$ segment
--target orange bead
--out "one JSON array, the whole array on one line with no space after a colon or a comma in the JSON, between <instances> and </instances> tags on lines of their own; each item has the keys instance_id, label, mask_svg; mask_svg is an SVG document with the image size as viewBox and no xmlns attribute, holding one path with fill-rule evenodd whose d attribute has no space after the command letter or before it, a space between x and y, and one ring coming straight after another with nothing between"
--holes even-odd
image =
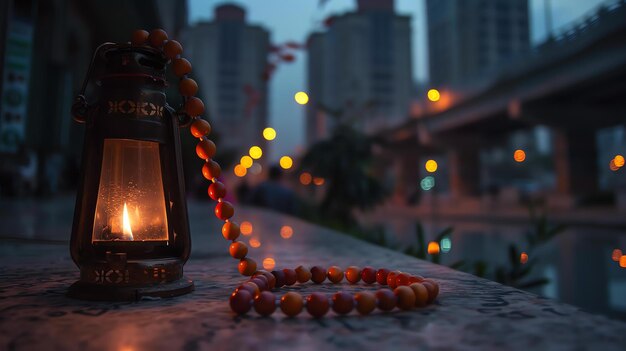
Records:
<instances>
[{"instance_id":1,"label":"orange bead","mask_svg":"<svg viewBox=\"0 0 626 351\"><path fill-rule=\"evenodd\" d=\"M317 284L321 284L326 278L326 270L323 268L319 266L313 266L310 271L312 275L311 278L312 281Z\"/></svg>"},{"instance_id":2,"label":"orange bead","mask_svg":"<svg viewBox=\"0 0 626 351\"><path fill-rule=\"evenodd\" d=\"M245 258L241 259L238 265L238 269L240 273L241 274L245 276L251 276L256 271L257 265L255 261L249 258Z\"/></svg>"},{"instance_id":3,"label":"orange bead","mask_svg":"<svg viewBox=\"0 0 626 351\"><path fill-rule=\"evenodd\" d=\"M267 290L268 288L267 280L265 277L261 276L262 277L254 277L248 282L253 283L259 288L259 292L262 291Z\"/></svg>"},{"instance_id":4,"label":"orange bead","mask_svg":"<svg viewBox=\"0 0 626 351\"><path fill-rule=\"evenodd\" d=\"M436 298L437 297L439 292L439 288L438 284L434 281L429 279L425 279L422 283L427 289L429 293L429 296L428 303L432 303Z\"/></svg>"},{"instance_id":5,"label":"orange bead","mask_svg":"<svg viewBox=\"0 0 626 351\"><path fill-rule=\"evenodd\" d=\"M133 32L131 39L131 44L135 46L140 46L145 44L149 36L149 32L148 32L144 30L137 30Z\"/></svg>"},{"instance_id":6,"label":"orange bead","mask_svg":"<svg viewBox=\"0 0 626 351\"><path fill-rule=\"evenodd\" d=\"M216 147L214 143L210 140L206 139L201 139L198 143L196 147L196 152L198 157L204 160L210 159L211 158L215 155L216 151Z\"/></svg>"},{"instance_id":7,"label":"orange bead","mask_svg":"<svg viewBox=\"0 0 626 351\"><path fill-rule=\"evenodd\" d=\"M385 311L390 311L394 309L396 305L397 298L391 289L381 289L377 291L376 290L377 305L380 310Z\"/></svg>"},{"instance_id":8,"label":"orange bead","mask_svg":"<svg viewBox=\"0 0 626 351\"><path fill-rule=\"evenodd\" d=\"M167 34L164 30L160 29L155 29L150 32L148 39L149 43L154 47L159 48L164 45L163 44L168 38Z\"/></svg>"},{"instance_id":9,"label":"orange bead","mask_svg":"<svg viewBox=\"0 0 626 351\"><path fill-rule=\"evenodd\" d=\"M232 257L237 259L241 259L247 256L248 250L247 246L244 243L240 242L234 242L230 245L229 250L229 252Z\"/></svg>"},{"instance_id":10,"label":"orange bead","mask_svg":"<svg viewBox=\"0 0 626 351\"><path fill-rule=\"evenodd\" d=\"M361 271L358 267L354 266L351 266L347 268L345 273L346 279L349 283L354 284L358 283L361 279Z\"/></svg>"},{"instance_id":11,"label":"orange bead","mask_svg":"<svg viewBox=\"0 0 626 351\"><path fill-rule=\"evenodd\" d=\"M328 270L327 274L327 278L333 283L338 283L343 279L344 275L343 271L338 267L336 266L331 266Z\"/></svg>"},{"instance_id":12,"label":"orange bead","mask_svg":"<svg viewBox=\"0 0 626 351\"><path fill-rule=\"evenodd\" d=\"M310 271L301 265L295 269L295 270L297 277L297 281L300 283L304 283L308 282L311 278L312 275Z\"/></svg>"},{"instance_id":13,"label":"orange bead","mask_svg":"<svg viewBox=\"0 0 626 351\"><path fill-rule=\"evenodd\" d=\"M407 286L403 285L398 287L393 291L397 298L397 305L400 309L407 310L414 308L416 301L416 297L412 289Z\"/></svg>"},{"instance_id":14,"label":"orange bead","mask_svg":"<svg viewBox=\"0 0 626 351\"><path fill-rule=\"evenodd\" d=\"M167 58L172 59L176 58L178 55L182 54L183 50L182 46L178 41L174 40L170 40L165 43L163 50Z\"/></svg>"},{"instance_id":15,"label":"orange bead","mask_svg":"<svg viewBox=\"0 0 626 351\"><path fill-rule=\"evenodd\" d=\"M192 96L190 97L189 97L185 103L184 108L185 106L185 111L188 115L192 117L196 117L201 115L205 112L204 104L201 99Z\"/></svg>"},{"instance_id":16,"label":"orange bead","mask_svg":"<svg viewBox=\"0 0 626 351\"><path fill-rule=\"evenodd\" d=\"M226 189L223 183L219 182L212 183L209 187L208 190L208 194L210 198L216 201L221 198L224 198L226 194Z\"/></svg>"},{"instance_id":17,"label":"orange bead","mask_svg":"<svg viewBox=\"0 0 626 351\"><path fill-rule=\"evenodd\" d=\"M208 135L211 131L211 127L208 121L198 118L200 119L197 119L191 124L190 129L191 134L195 137L198 138Z\"/></svg>"},{"instance_id":18,"label":"orange bead","mask_svg":"<svg viewBox=\"0 0 626 351\"><path fill-rule=\"evenodd\" d=\"M415 306L420 307L426 306L428 304L428 300L429 296L427 288L422 284L418 282L419 283L412 283L412 284L408 286L412 289L416 299L415 302Z\"/></svg>"},{"instance_id":19,"label":"orange bead","mask_svg":"<svg viewBox=\"0 0 626 351\"><path fill-rule=\"evenodd\" d=\"M330 307L329 301L326 295L321 293L313 293L307 297L306 300L307 301L306 308L309 314L314 317L317 318L324 316L328 311Z\"/></svg>"},{"instance_id":20,"label":"orange bead","mask_svg":"<svg viewBox=\"0 0 626 351\"><path fill-rule=\"evenodd\" d=\"M227 240L235 240L239 237L240 233L240 229L238 224L235 222L230 221L225 223L222 227L222 231L223 237Z\"/></svg>"},{"instance_id":21,"label":"orange bead","mask_svg":"<svg viewBox=\"0 0 626 351\"><path fill-rule=\"evenodd\" d=\"M198 84L193 79L189 78L184 78L180 80L179 85L179 90L180 94L184 96L189 97L195 96L198 91Z\"/></svg>"},{"instance_id":22,"label":"orange bead","mask_svg":"<svg viewBox=\"0 0 626 351\"><path fill-rule=\"evenodd\" d=\"M284 314L291 317L298 315L302 311L304 303L302 297L299 293L293 292L289 292L281 297L280 302L280 307Z\"/></svg>"},{"instance_id":23,"label":"orange bead","mask_svg":"<svg viewBox=\"0 0 626 351\"><path fill-rule=\"evenodd\" d=\"M232 311L236 313L241 315L246 313L250 310L253 297L251 293L245 290L238 290L233 292L229 300L230 306Z\"/></svg>"},{"instance_id":24,"label":"orange bead","mask_svg":"<svg viewBox=\"0 0 626 351\"><path fill-rule=\"evenodd\" d=\"M189 74L192 70L192 66L190 62L186 59L184 58L177 58L172 61L172 67L174 74L178 77L182 77L187 74Z\"/></svg>"},{"instance_id":25,"label":"orange bead","mask_svg":"<svg viewBox=\"0 0 626 351\"><path fill-rule=\"evenodd\" d=\"M226 220L230 218L234 215L234 209L231 203L230 203L226 201L222 201L217 204L215 208L215 216L221 220Z\"/></svg>"},{"instance_id":26,"label":"orange bead","mask_svg":"<svg viewBox=\"0 0 626 351\"><path fill-rule=\"evenodd\" d=\"M202 169L202 173L204 177L208 180L212 180L213 178L217 178L220 176L221 172L221 168L218 163L212 160L209 160L203 165Z\"/></svg>"},{"instance_id":27,"label":"orange bead","mask_svg":"<svg viewBox=\"0 0 626 351\"><path fill-rule=\"evenodd\" d=\"M354 297L350 294L346 292L338 292L333 295L332 299L333 303L332 308L336 313L341 315L350 313L354 307Z\"/></svg>"},{"instance_id":28,"label":"orange bead","mask_svg":"<svg viewBox=\"0 0 626 351\"><path fill-rule=\"evenodd\" d=\"M266 316L270 315L275 311L276 307L275 298L274 294L268 291L264 291L257 295L254 299L254 308L257 313L262 316Z\"/></svg>"},{"instance_id":29,"label":"orange bead","mask_svg":"<svg viewBox=\"0 0 626 351\"><path fill-rule=\"evenodd\" d=\"M258 295L261 291L260 287L256 284L253 282L252 282L249 281L242 284L242 287L251 292L252 296L254 297Z\"/></svg>"},{"instance_id":30,"label":"orange bead","mask_svg":"<svg viewBox=\"0 0 626 351\"><path fill-rule=\"evenodd\" d=\"M295 284L297 281L297 275L294 269L283 269L284 277L284 283L287 287L288 286Z\"/></svg>"},{"instance_id":31,"label":"orange bead","mask_svg":"<svg viewBox=\"0 0 626 351\"><path fill-rule=\"evenodd\" d=\"M356 303L356 310L361 314L365 315L371 313L375 309L376 305L376 298L373 293L367 292L360 292L354 295Z\"/></svg>"},{"instance_id":32,"label":"orange bead","mask_svg":"<svg viewBox=\"0 0 626 351\"><path fill-rule=\"evenodd\" d=\"M268 283L268 287L270 290L274 288L276 283L276 279L274 276L274 275L267 271L263 270L259 270L253 275L258 276L256 275L261 275L265 277L267 279Z\"/></svg>"}]
</instances>

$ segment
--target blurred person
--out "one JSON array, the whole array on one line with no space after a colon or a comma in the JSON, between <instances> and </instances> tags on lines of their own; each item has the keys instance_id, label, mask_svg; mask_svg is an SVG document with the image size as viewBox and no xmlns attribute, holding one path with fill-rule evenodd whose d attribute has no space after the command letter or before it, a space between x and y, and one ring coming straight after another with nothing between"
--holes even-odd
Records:
<instances>
[{"instance_id":1,"label":"blurred person","mask_svg":"<svg viewBox=\"0 0 626 351\"><path fill-rule=\"evenodd\" d=\"M293 191L284 186L281 181L282 175L282 171L277 165L273 165L269 170L268 180L261 183L256 187L253 190L250 197L250 204L256 206L269 208L276 211L293 215L296 213L296 198Z\"/></svg>"}]
</instances>

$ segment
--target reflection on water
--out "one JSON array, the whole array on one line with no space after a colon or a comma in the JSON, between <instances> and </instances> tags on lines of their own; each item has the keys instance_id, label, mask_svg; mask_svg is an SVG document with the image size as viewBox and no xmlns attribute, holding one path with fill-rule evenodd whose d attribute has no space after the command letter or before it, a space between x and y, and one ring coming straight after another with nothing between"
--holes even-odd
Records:
<instances>
[{"instance_id":1,"label":"reflection on water","mask_svg":"<svg viewBox=\"0 0 626 351\"><path fill-rule=\"evenodd\" d=\"M531 278L546 277L551 281L545 285L529 291L581 307L587 311L606 314L617 318L626 319L626 268L620 268L619 264L612 260L612 251L617 248L626 248L626 231L616 229L599 227L570 226L553 240L536 251L531 259L538 259L538 264ZM508 244L515 243L523 252L525 243L524 237L531 225L501 222L478 222L458 220L441 220L437 222L428 220L421 222L427 234L426 241L433 240L435 235L446 227L453 226L454 230L451 236L451 247L449 252L441 254L441 263L448 265L459 260L473 261L482 260L488 262L490 267L497 265L507 265L509 261L508 252ZM384 226L388 241L400 248L416 244L416 222L408 219L387 219Z\"/></svg>"}]
</instances>

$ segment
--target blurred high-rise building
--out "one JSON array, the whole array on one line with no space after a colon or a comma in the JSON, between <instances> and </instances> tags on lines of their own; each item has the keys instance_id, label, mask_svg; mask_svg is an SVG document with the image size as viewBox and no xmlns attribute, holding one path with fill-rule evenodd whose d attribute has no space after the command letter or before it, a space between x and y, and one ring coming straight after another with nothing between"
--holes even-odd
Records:
<instances>
[{"instance_id":1,"label":"blurred high-rise building","mask_svg":"<svg viewBox=\"0 0 626 351\"><path fill-rule=\"evenodd\" d=\"M328 114L341 115L342 118L354 118L362 131L369 132L399 124L407 118L413 83L411 60L411 33L410 16L395 14L393 0L357 0L357 12L348 13L328 19L326 31L311 34L308 41L308 88L310 99L307 109L307 144L328 136L334 120Z\"/></svg>"},{"instance_id":2,"label":"blurred high-rise building","mask_svg":"<svg viewBox=\"0 0 626 351\"><path fill-rule=\"evenodd\" d=\"M528 0L427 0L428 43L430 82L433 86L459 85L464 86L474 83L482 77L488 77L492 72L512 59L529 51L529 17Z\"/></svg>"},{"instance_id":3,"label":"blurred high-rise building","mask_svg":"<svg viewBox=\"0 0 626 351\"><path fill-rule=\"evenodd\" d=\"M192 77L198 81L200 88L199 94L205 103L209 118L215 125L220 136L220 147L240 152L253 145L265 145L261 132L267 125L268 112L267 99L267 78L263 76L267 68L267 60L270 48L270 33L262 27L247 23L244 9L231 3L216 7L214 20L210 22L201 22L184 30L183 37L185 56L189 58L193 65Z\"/></svg>"}]
</instances>

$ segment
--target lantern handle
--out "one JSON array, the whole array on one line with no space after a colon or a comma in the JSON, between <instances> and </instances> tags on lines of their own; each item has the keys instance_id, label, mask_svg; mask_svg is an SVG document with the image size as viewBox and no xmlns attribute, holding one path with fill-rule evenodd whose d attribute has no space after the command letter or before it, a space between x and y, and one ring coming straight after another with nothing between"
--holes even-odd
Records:
<instances>
[{"instance_id":1,"label":"lantern handle","mask_svg":"<svg viewBox=\"0 0 626 351\"><path fill-rule=\"evenodd\" d=\"M94 64L101 50L105 48L105 47L116 46L117 44L109 42L105 42L97 47L93 55L89 65L88 70L79 93L76 97L71 109L71 111L74 120L80 123L85 123L87 116L89 105L86 99L85 94L88 84L91 80L94 68Z\"/></svg>"}]
</instances>

